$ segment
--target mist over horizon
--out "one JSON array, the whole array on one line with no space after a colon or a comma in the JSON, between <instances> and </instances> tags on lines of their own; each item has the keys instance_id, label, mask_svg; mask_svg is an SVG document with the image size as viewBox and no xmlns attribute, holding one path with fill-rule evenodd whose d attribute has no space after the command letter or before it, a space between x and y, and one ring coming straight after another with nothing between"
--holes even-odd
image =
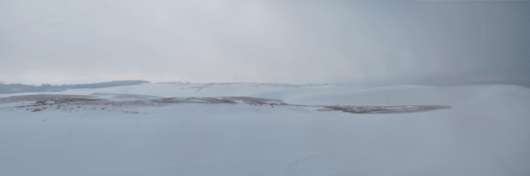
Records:
<instances>
[{"instance_id":1,"label":"mist over horizon","mask_svg":"<svg viewBox=\"0 0 530 176\"><path fill-rule=\"evenodd\" d=\"M384 175L401 176L418 175L477 176L492 175L515 176L530 175L530 25L530 0L357 0L351 1L291 0L0 0L0 175L50 175L103 176L178 175L195 176L226 175L237 176L260 175L306 176L317 175Z\"/></svg>"},{"instance_id":2,"label":"mist over horizon","mask_svg":"<svg viewBox=\"0 0 530 176\"><path fill-rule=\"evenodd\" d=\"M530 1L453 1L449 2L437 1L336 1L332 2L314 1L208 1L126 1L122 0L96 1L9 1L0 1L0 79L4 84L17 83L34 85L47 84L55 85L96 83L117 80L146 80L154 83L161 82L184 81L197 83L244 82L300 84L332 84L387 85L409 84L445 86L479 84L512 84L530 87L530 34Z\"/></svg>"}]
</instances>

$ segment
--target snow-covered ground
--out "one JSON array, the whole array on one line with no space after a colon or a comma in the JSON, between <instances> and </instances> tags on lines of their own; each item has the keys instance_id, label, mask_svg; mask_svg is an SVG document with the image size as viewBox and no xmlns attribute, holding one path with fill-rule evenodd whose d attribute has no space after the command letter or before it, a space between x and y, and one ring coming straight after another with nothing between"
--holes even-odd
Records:
<instances>
[{"instance_id":1,"label":"snow-covered ground","mask_svg":"<svg viewBox=\"0 0 530 176\"><path fill-rule=\"evenodd\" d=\"M37 93L0 94L0 175L208 175L446 175L530 175L530 89L511 85L489 85L446 87L413 86L363 87L343 85L308 85L302 86L278 84L229 83L223 84L153 84L93 89L76 89L59 92ZM353 113L330 107L364 108L369 111L352 111ZM418 112L420 107L437 107Z\"/></svg>"}]
</instances>

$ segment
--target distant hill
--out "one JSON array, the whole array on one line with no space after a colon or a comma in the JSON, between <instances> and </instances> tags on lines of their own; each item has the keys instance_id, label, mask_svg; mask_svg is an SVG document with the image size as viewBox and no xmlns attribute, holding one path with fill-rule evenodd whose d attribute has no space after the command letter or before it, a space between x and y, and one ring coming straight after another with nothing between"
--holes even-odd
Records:
<instances>
[{"instance_id":1,"label":"distant hill","mask_svg":"<svg viewBox=\"0 0 530 176\"><path fill-rule=\"evenodd\" d=\"M69 89L76 89L97 88L114 87L121 86L136 85L144 83L149 83L148 81L138 80L122 80L120 81L114 81L98 83L86 84L80 84L62 85L58 85L42 84L41 86L37 86L20 84L6 84L0 83L0 94L18 93L27 92L33 92L56 91L63 91Z\"/></svg>"}]
</instances>

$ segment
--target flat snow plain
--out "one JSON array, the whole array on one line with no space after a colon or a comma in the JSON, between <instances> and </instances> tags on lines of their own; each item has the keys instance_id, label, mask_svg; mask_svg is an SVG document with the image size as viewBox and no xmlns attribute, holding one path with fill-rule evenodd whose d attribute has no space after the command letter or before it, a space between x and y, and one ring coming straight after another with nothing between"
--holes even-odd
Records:
<instances>
[{"instance_id":1,"label":"flat snow plain","mask_svg":"<svg viewBox=\"0 0 530 176\"><path fill-rule=\"evenodd\" d=\"M76 89L59 92L0 94L0 175L177 175L404 175L482 175L530 175L530 88L508 85L488 85L445 87L411 86L365 87L342 85L311 85L301 86L276 84L233 83L219 84L144 84L132 86L92 89ZM402 108L396 113L354 113L325 109L330 106L339 107L384 107L395 107ZM419 112L406 110L417 106L442 107Z\"/></svg>"}]
</instances>

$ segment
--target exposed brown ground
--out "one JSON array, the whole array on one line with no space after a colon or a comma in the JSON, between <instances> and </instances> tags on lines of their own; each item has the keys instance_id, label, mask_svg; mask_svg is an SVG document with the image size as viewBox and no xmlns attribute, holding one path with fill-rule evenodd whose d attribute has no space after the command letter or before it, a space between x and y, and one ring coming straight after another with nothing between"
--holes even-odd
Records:
<instances>
[{"instance_id":1,"label":"exposed brown ground","mask_svg":"<svg viewBox=\"0 0 530 176\"><path fill-rule=\"evenodd\" d=\"M66 111L70 111L78 109L89 110L102 110L120 108L124 108L158 106L166 106L174 104L245 104L255 106L270 106L272 107L279 106L314 107L321 108L317 111L339 111L348 113L365 114L400 113L404 113L419 112L451 108L450 106L428 105L414 105L392 106L340 106L338 105L334 106L318 105L314 106L290 104L285 103L281 100L249 97L180 97L166 98L151 96L124 94L94 94L90 96L72 95L54 95L41 94L35 95L16 96L4 98L0 98L0 104L14 103L18 105L8 107L3 109L17 110L22 109L29 111L36 112L46 109L56 109Z\"/></svg>"}]
</instances>

